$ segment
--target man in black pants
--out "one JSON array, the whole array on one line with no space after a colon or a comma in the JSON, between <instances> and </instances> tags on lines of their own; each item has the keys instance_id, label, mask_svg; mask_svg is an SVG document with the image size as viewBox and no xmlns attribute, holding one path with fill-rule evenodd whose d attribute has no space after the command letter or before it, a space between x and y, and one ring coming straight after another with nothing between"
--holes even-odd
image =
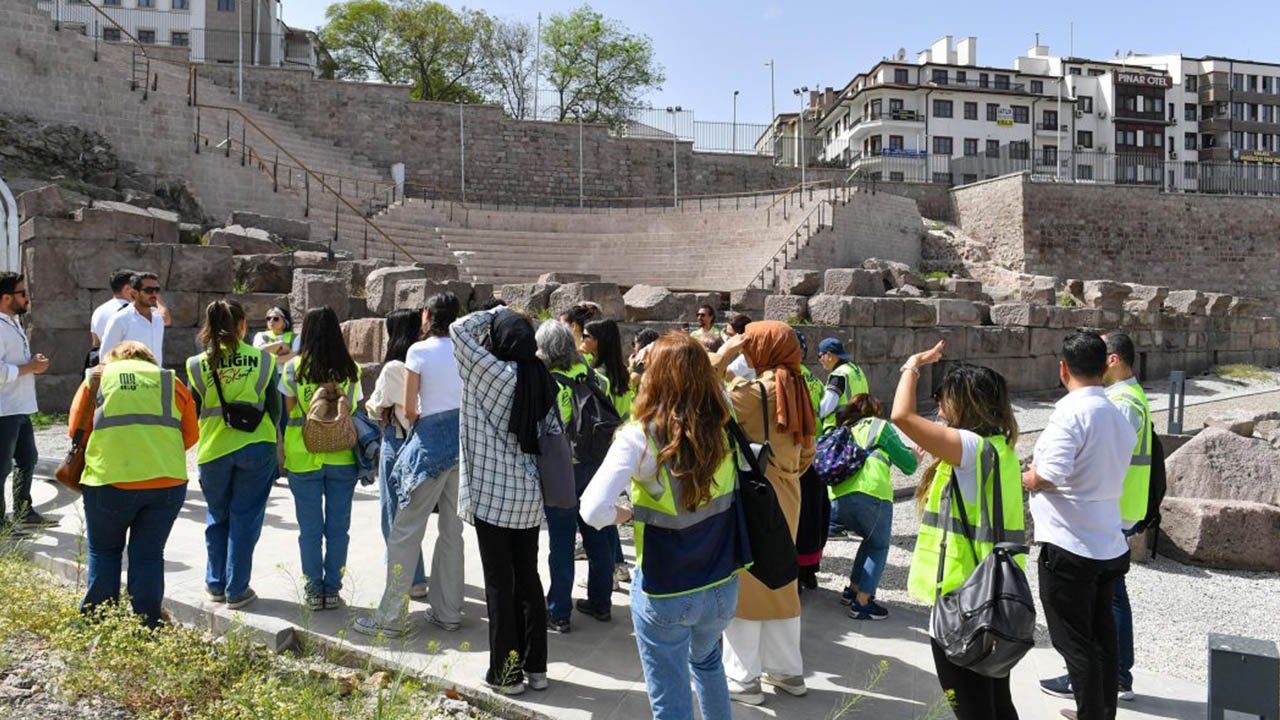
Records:
<instances>
[{"instance_id":1,"label":"man in black pants","mask_svg":"<svg viewBox=\"0 0 1280 720\"><path fill-rule=\"evenodd\" d=\"M1068 394L1057 403L1048 424L1036 442L1033 463L1024 474L1023 485L1030 493L1030 509L1035 522L1036 540L1041 543L1039 558L1039 591L1053 645L1065 659L1077 708L1062 711L1063 717L1084 720L1114 720L1116 715L1119 668L1116 629L1111 607L1115 580L1128 572L1129 550L1121 529L1120 500L1124 479L1137 437L1126 417L1109 401L1103 389L1107 352L1103 339L1094 333L1077 333L1064 340L1059 372Z\"/></svg>"}]
</instances>

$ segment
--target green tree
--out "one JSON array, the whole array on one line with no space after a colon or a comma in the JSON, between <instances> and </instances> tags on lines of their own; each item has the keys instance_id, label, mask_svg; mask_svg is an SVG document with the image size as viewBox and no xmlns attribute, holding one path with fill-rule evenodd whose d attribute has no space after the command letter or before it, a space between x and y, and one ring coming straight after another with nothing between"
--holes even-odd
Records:
<instances>
[{"instance_id":1,"label":"green tree","mask_svg":"<svg viewBox=\"0 0 1280 720\"><path fill-rule=\"evenodd\" d=\"M563 121L579 106L587 119L615 124L623 121L624 108L637 104L643 92L660 88L665 79L663 68L655 60L652 42L647 36L633 34L618 22L607 19L588 5L583 5L568 15L558 14L551 17L544 31L545 61L548 82L557 95L559 120Z\"/></svg>"},{"instance_id":2,"label":"green tree","mask_svg":"<svg viewBox=\"0 0 1280 720\"><path fill-rule=\"evenodd\" d=\"M443 3L426 0L403 0L394 9L392 26L408 74L414 85L414 97L419 100L481 102L485 78L481 71L485 56L483 51L493 31L493 20L483 12L464 8L456 12Z\"/></svg>"},{"instance_id":3,"label":"green tree","mask_svg":"<svg viewBox=\"0 0 1280 720\"><path fill-rule=\"evenodd\" d=\"M340 79L364 80L371 78L388 83L401 83L406 81L402 52L393 31L394 6L384 0L347 0L329 6L326 11L326 23L319 31L320 41L329 51L334 62L333 77Z\"/></svg>"},{"instance_id":4,"label":"green tree","mask_svg":"<svg viewBox=\"0 0 1280 720\"><path fill-rule=\"evenodd\" d=\"M500 19L494 21L493 28L484 46L484 81L488 99L503 106L509 115L522 120L532 114L532 100L534 73L535 43L535 33L528 23Z\"/></svg>"}]
</instances>

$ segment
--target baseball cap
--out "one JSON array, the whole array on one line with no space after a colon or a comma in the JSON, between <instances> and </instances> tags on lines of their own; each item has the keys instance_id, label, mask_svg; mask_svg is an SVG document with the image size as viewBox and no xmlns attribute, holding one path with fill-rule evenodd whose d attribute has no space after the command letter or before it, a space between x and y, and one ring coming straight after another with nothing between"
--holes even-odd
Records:
<instances>
[{"instance_id":1,"label":"baseball cap","mask_svg":"<svg viewBox=\"0 0 1280 720\"><path fill-rule=\"evenodd\" d=\"M830 353L841 359L846 361L850 360L850 356L846 351L841 341L833 337L828 337L821 340L818 347L819 354Z\"/></svg>"}]
</instances>

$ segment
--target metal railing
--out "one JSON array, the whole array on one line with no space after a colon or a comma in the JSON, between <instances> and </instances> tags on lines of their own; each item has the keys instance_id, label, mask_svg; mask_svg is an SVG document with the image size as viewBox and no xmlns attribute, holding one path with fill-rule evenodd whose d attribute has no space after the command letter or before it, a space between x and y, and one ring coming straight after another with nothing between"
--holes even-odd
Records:
<instances>
[{"instance_id":1,"label":"metal railing","mask_svg":"<svg viewBox=\"0 0 1280 720\"><path fill-rule=\"evenodd\" d=\"M158 82L158 74L153 77L151 73L151 59L143 43L126 27L96 2L92 0L37 0L37 7L50 13L56 31L71 30L94 38L94 62L100 59L100 47L106 37L113 37L115 42L132 44L129 85L131 93L141 87L143 91L142 101L148 100L150 91L155 89Z\"/></svg>"},{"instance_id":2,"label":"metal railing","mask_svg":"<svg viewBox=\"0 0 1280 720\"><path fill-rule=\"evenodd\" d=\"M757 287L767 290L777 286L780 271L786 268L793 255L798 258L800 253L809 243L814 234L820 232L824 228L834 228L834 202L825 198L815 203L799 220L783 242L749 283L749 287ZM766 281L766 274L770 278Z\"/></svg>"}]
</instances>

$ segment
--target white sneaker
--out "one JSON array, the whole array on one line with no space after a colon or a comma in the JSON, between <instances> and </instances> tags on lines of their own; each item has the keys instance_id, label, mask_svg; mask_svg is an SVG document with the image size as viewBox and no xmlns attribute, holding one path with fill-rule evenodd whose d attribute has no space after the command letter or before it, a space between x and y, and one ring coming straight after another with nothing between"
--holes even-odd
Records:
<instances>
[{"instance_id":1,"label":"white sneaker","mask_svg":"<svg viewBox=\"0 0 1280 720\"><path fill-rule=\"evenodd\" d=\"M426 583L413 584L409 592L409 596L414 599L421 599L427 597L428 593L428 587Z\"/></svg>"},{"instance_id":2,"label":"white sneaker","mask_svg":"<svg viewBox=\"0 0 1280 720\"><path fill-rule=\"evenodd\" d=\"M763 683L781 690L793 696L799 697L807 694L807 688L802 676L785 676L765 673L762 679Z\"/></svg>"},{"instance_id":3,"label":"white sneaker","mask_svg":"<svg viewBox=\"0 0 1280 720\"><path fill-rule=\"evenodd\" d=\"M547 689L549 684L546 672L540 673L525 672L525 678L529 688L536 691L542 691Z\"/></svg>"},{"instance_id":4,"label":"white sneaker","mask_svg":"<svg viewBox=\"0 0 1280 720\"><path fill-rule=\"evenodd\" d=\"M764 695L759 680L753 681L749 683L739 683L732 680L728 680L728 687L731 700L748 705L761 705L764 701Z\"/></svg>"}]
</instances>

